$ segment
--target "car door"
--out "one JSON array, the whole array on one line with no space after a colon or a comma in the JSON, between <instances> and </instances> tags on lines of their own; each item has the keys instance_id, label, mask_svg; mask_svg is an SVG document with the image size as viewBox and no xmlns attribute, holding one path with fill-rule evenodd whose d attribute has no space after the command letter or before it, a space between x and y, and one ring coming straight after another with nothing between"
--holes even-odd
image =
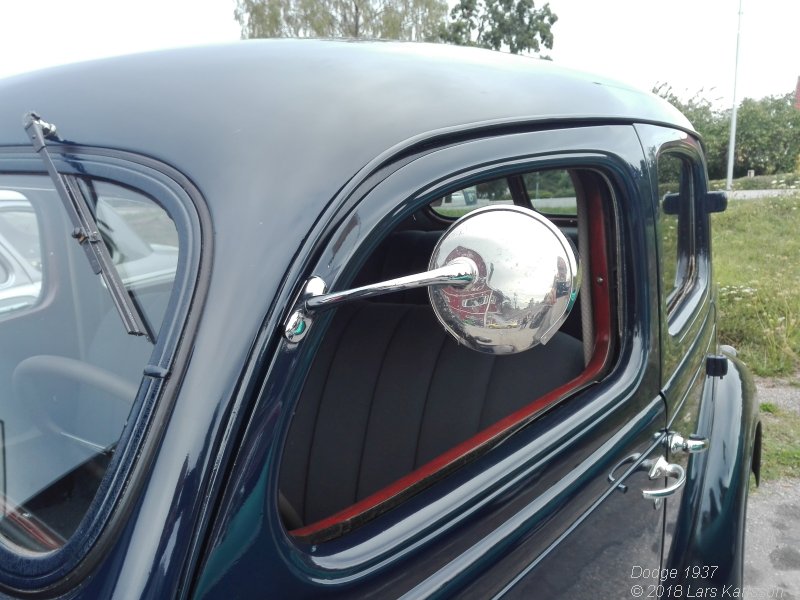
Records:
<instances>
[{"instance_id":1,"label":"car door","mask_svg":"<svg viewBox=\"0 0 800 600\"><path fill-rule=\"evenodd\" d=\"M640 125L636 128L651 156L650 171L657 191L656 206L659 254L662 355L662 389L667 405L669 430L673 440L683 440L692 446L681 447L679 442L669 449L671 461L682 466L687 472L686 490L692 490L695 495L699 492L708 456L714 412L714 377L707 373L706 357L715 353L717 339L716 313L711 286L710 238L705 168L699 143L687 133L660 127ZM698 499L685 496L682 488L666 501L665 565L679 564L691 541L690 523ZM719 569L720 564L703 566Z\"/></svg>"},{"instance_id":2,"label":"car door","mask_svg":"<svg viewBox=\"0 0 800 600\"><path fill-rule=\"evenodd\" d=\"M450 193L504 178L513 185L530 174L563 169L574 183L579 215L551 218L564 232L576 234L584 269L582 301L593 327L580 329L587 349L583 374L465 440L448 447L414 470L310 525L293 503L284 475L310 487L316 469L328 483L304 497L317 505L347 486L353 462L389 467L395 455L375 456L368 448L402 430L415 398L401 393L402 406L381 436L354 421L372 423L385 406L360 407L353 398L386 385L385 370L397 349L390 340L411 336L423 319L424 308L410 308L389 327L384 319L400 310L376 304L313 317L299 339L281 337L257 398L194 587L194 596L366 597L489 596L619 597L656 592L662 547L663 503L643 496L642 490L663 487L663 472L650 473L663 451L666 412L660 389L658 311L653 213L640 143L632 126L613 125L543 131L478 139L422 152L349 189L310 236L315 242L301 252L293 290L299 295L313 274L331 290L346 290L393 236L420 244L430 231L410 229L438 218L424 207ZM475 390L471 382L484 363L457 349L439 351L435 371L447 360L451 370L443 380L453 400L440 406L438 441L447 438L469 407L458 403ZM303 400L313 386L335 391L333 402L308 413ZM408 389L426 374L412 366L397 369L392 389ZM563 356L545 349L535 367L541 375L556 369ZM293 430L304 421L313 432L307 447L295 448ZM387 252L383 265L415 251L406 245ZM410 351L411 359L431 351L423 342ZM389 448L406 443L400 436L382 445ZM285 307L288 319L296 302Z\"/></svg>"}]
</instances>

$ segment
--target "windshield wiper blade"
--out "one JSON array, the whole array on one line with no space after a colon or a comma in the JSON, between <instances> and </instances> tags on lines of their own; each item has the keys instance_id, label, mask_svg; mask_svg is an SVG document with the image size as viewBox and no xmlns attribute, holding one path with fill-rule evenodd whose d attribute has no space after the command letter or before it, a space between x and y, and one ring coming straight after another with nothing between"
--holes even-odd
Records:
<instances>
[{"instance_id":1,"label":"windshield wiper blade","mask_svg":"<svg viewBox=\"0 0 800 600\"><path fill-rule=\"evenodd\" d=\"M139 308L127 291L114 265L101 235L97 224L84 196L72 178L68 178L59 173L47 149L45 139L57 139L55 126L44 121L36 113L32 112L25 115L23 124L35 150L42 158L50 177L74 227L72 235L83 248L94 273L102 277L126 329L130 335L145 336L151 343L154 338Z\"/></svg>"}]
</instances>

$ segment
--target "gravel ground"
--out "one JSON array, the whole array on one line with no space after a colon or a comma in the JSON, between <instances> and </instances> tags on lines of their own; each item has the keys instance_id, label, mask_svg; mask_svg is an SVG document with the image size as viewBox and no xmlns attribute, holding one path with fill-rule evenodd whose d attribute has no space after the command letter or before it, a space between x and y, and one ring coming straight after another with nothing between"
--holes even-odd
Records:
<instances>
[{"instance_id":1,"label":"gravel ground","mask_svg":"<svg viewBox=\"0 0 800 600\"><path fill-rule=\"evenodd\" d=\"M746 561L744 575L745 587L751 589L753 593L745 597L791 599L800 600L800 479L784 479L764 483L749 495L746 538ZM756 378L759 401L772 403L785 410L800 413L800 389L797 385L798 377L794 376L793 380L769 379Z\"/></svg>"}]
</instances>

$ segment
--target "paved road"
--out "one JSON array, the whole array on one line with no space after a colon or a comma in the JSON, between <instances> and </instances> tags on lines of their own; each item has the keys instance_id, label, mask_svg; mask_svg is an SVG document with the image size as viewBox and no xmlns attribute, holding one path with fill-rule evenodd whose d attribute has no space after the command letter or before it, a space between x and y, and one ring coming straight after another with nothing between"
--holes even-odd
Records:
<instances>
[{"instance_id":1,"label":"paved road","mask_svg":"<svg viewBox=\"0 0 800 600\"><path fill-rule=\"evenodd\" d=\"M745 544L746 550L746 561L744 573L745 586L763 592L762 596L754 595L754 597L773 597L785 600L800 599L800 480L785 479L779 481L767 482L751 493L749 498Z\"/></svg>"},{"instance_id":2,"label":"paved road","mask_svg":"<svg viewBox=\"0 0 800 600\"><path fill-rule=\"evenodd\" d=\"M749 597L779 598L783 600L800 599L800 480L784 479L779 481L767 482L750 494L748 506L746 542L745 586L755 590ZM759 402L770 402L785 410L800 413L800 388L785 382L768 379L756 379Z\"/></svg>"}]
</instances>

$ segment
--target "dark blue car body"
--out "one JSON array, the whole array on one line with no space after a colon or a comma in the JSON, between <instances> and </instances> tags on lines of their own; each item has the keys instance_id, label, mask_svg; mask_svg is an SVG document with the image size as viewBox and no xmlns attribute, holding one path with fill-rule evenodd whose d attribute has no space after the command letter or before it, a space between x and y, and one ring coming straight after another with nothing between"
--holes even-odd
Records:
<instances>
[{"instance_id":1,"label":"dark blue car body","mask_svg":"<svg viewBox=\"0 0 800 600\"><path fill-rule=\"evenodd\" d=\"M42 175L45 171L20 122L33 109L59 128L60 139L48 145L61 171L143 189L174 216L183 252L161 331L141 377L134 407L92 504L65 545L46 552L23 551L0 538L0 596L45 598L169 598L510 597L617 598L682 591L740 586L746 499L751 470L758 473L760 433L750 376L740 361L718 348L709 227L711 207L702 144L687 120L662 100L612 82L560 69L545 61L448 46L307 41L267 41L160 52L55 68L0 80L0 174ZM547 167L579 172L580 187L596 185L605 206L608 261L592 282L610 303L604 366L540 412L480 441L441 468L398 482L376 502L299 536L286 525L279 506L280 466L300 391L329 322L322 318L300 344L282 337L283 325L307 277L319 275L335 290L349 287L370 253L398 226L424 213L433 199L497 176ZM659 153L676 150L692 174L696 204L693 284L674 302L661 287L660 270L662 197L656 172ZM647 501L638 490L666 485L663 478L651 482L644 464L659 454L685 468L683 490L662 502ZM40 351L19 341L26 314L0 320L4 370ZM708 450L689 455L664 446L669 432L708 439ZM576 221L552 216L558 227L572 232ZM48 320L48 302L41 303L36 317ZM43 226L43 245L59 233Z\"/></svg>"}]
</instances>

